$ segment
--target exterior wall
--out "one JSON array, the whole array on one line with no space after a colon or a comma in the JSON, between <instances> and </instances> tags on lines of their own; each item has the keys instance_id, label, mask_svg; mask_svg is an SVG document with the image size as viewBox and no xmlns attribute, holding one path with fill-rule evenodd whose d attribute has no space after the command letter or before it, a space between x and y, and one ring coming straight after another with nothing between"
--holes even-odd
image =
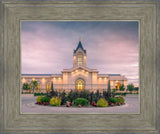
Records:
<instances>
[{"instance_id":1,"label":"exterior wall","mask_svg":"<svg viewBox=\"0 0 160 134\"><path fill-rule=\"evenodd\" d=\"M97 88L101 90L102 89L107 90L108 88L108 78L104 77L98 77L97 81L98 87Z\"/></svg>"},{"instance_id":2,"label":"exterior wall","mask_svg":"<svg viewBox=\"0 0 160 134\"><path fill-rule=\"evenodd\" d=\"M91 75L92 77L91 73L81 70L77 70L74 72L72 72L68 74L68 79L69 89L75 89L75 84L76 80L80 78L84 80L85 82L85 89L91 89L91 82L92 78Z\"/></svg>"},{"instance_id":3,"label":"exterior wall","mask_svg":"<svg viewBox=\"0 0 160 134\"><path fill-rule=\"evenodd\" d=\"M93 72L92 75L92 88L93 90L97 90L98 86L97 88L97 73Z\"/></svg>"},{"instance_id":4,"label":"exterior wall","mask_svg":"<svg viewBox=\"0 0 160 134\"><path fill-rule=\"evenodd\" d=\"M91 90L93 91L99 89L100 91L109 89L108 88L108 84L110 84L111 91L113 89L114 89L117 84L117 83L124 84L124 87L127 88L127 79L122 76L117 76L109 77L106 75L98 75L98 73L94 72L89 72L81 69L77 69L77 70L71 72L67 72L63 73L63 75L44 76L22 76L21 83L22 81L22 85L20 86L23 86L23 83L31 83L32 80L35 80L40 84L41 90L39 91L43 92L47 92L47 88L48 90L51 86L51 82L53 82L53 86L54 90L75 90L75 84L76 80L80 78L84 80L85 82L85 89L87 90ZM48 89L47 87L48 85Z\"/></svg>"},{"instance_id":5,"label":"exterior wall","mask_svg":"<svg viewBox=\"0 0 160 134\"><path fill-rule=\"evenodd\" d=\"M68 74L70 73L65 72L67 73L63 73L63 89L66 90L68 89Z\"/></svg>"},{"instance_id":6,"label":"exterior wall","mask_svg":"<svg viewBox=\"0 0 160 134\"><path fill-rule=\"evenodd\" d=\"M60 77L54 77L52 78L53 86L54 90L58 90L63 89L63 77L62 76Z\"/></svg>"}]
</instances>

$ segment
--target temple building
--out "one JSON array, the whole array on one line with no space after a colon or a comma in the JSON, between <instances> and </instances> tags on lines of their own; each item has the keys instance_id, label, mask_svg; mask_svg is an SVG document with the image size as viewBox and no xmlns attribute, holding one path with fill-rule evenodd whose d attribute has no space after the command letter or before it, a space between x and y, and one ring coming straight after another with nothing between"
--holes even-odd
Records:
<instances>
[{"instance_id":1,"label":"temple building","mask_svg":"<svg viewBox=\"0 0 160 134\"><path fill-rule=\"evenodd\" d=\"M87 67L87 52L83 47L80 39L77 47L73 52L73 67L69 69L63 69L61 72L61 74L22 74L21 77L21 84L23 87L23 83L31 83L32 80L38 81L37 92L46 92L51 90L51 84L53 81L53 86L54 90L61 91L65 90L66 92L72 90L80 90L78 91L86 90L95 91L99 88L100 92L104 90L108 90L109 87L111 90L115 88L118 89L123 83L124 85L124 87L127 88L127 79L124 75L116 74L99 74L99 71L96 69L92 69Z\"/></svg>"}]
</instances>

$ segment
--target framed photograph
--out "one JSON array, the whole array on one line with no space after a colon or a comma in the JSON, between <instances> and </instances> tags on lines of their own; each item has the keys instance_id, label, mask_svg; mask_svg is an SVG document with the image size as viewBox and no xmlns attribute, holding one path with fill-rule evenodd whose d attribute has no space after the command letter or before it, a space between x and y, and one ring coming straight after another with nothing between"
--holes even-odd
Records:
<instances>
[{"instance_id":1,"label":"framed photograph","mask_svg":"<svg viewBox=\"0 0 160 134\"><path fill-rule=\"evenodd\" d=\"M2 124L1 131L11 133L94 133L159 133L159 41L158 24L159 2L155 1L121 1L60 1L56 0L50 1L23 1L19 0L15 1L7 0L2 0L2 46L2 66L1 111L2 115L1 120Z\"/></svg>"}]
</instances>

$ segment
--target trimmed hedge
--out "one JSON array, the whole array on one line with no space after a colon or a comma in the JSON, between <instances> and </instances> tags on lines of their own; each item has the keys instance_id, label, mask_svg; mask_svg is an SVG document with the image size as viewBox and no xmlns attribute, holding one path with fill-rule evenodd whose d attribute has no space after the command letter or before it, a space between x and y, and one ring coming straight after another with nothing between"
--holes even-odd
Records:
<instances>
[{"instance_id":1,"label":"trimmed hedge","mask_svg":"<svg viewBox=\"0 0 160 134\"><path fill-rule=\"evenodd\" d=\"M127 93L126 92L124 93L117 93L119 92L113 94L116 95L114 96L119 95L126 96Z\"/></svg>"},{"instance_id":2,"label":"trimmed hedge","mask_svg":"<svg viewBox=\"0 0 160 134\"><path fill-rule=\"evenodd\" d=\"M43 96L47 95L47 93L34 93L34 96Z\"/></svg>"},{"instance_id":3,"label":"trimmed hedge","mask_svg":"<svg viewBox=\"0 0 160 134\"><path fill-rule=\"evenodd\" d=\"M97 106L100 107L107 107L108 105L108 103L105 98L102 98L97 101Z\"/></svg>"},{"instance_id":4,"label":"trimmed hedge","mask_svg":"<svg viewBox=\"0 0 160 134\"><path fill-rule=\"evenodd\" d=\"M48 103L50 101L50 97L46 97L46 96L42 98L41 101L43 103Z\"/></svg>"},{"instance_id":5,"label":"trimmed hedge","mask_svg":"<svg viewBox=\"0 0 160 134\"><path fill-rule=\"evenodd\" d=\"M41 99L44 97L42 96L38 96L36 100L36 102L41 102Z\"/></svg>"},{"instance_id":6,"label":"trimmed hedge","mask_svg":"<svg viewBox=\"0 0 160 134\"><path fill-rule=\"evenodd\" d=\"M125 99L122 97L116 97L118 103L119 101L121 104L125 104Z\"/></svg>"},{"instance_id":7,"label":"trimmed hedge","mask_svg":"<svg viewBox=\"0 0 160 134\"><path fill-rule=\"evenodd\" d=\"M118 101L118 99L116 98L110 97L109 99L109 103L114 103L115 105Z\"/></svg>"},{"instance_id":8,"label":"trimmed hedge","mask_svg":"<svg viewBox=\"0 0 160 134\"><path fill-rule=\"evenodd\" d=\"M54 97L50 99L50 105L55 106L60 106L61 104L61 98L57 97Z\"/></svg>"},{"instance_id":9,"label":"trimmed hedge","mask_svg":"<svg viewBox=\"0 0 160 134\"><path fill-rule=\"evenodd\" d=\"M89 105L88 102L88 100L84 98L78 98L74 100L74 104L77 106L80 105L85 106Z\"/></svg>"}]
</instances>

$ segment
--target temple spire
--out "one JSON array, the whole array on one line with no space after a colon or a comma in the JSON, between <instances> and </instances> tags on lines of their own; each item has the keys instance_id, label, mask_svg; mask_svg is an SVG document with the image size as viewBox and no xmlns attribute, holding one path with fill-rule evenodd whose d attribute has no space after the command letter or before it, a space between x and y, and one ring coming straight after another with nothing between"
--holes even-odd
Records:
<instances>
[{"instance_id":1,"label":"temple spire","mask_svg":"<svg viewBox=\"0 0 160 134\"><path fill-rule=\"evenodd\" d=\"M86 51L83 47L81 42L81 38L80 36L78 46L77 47L74 51L75 54L76 52L80 47L84 52L85 54L86 52Z\"/></svg>"}]
</instances>

